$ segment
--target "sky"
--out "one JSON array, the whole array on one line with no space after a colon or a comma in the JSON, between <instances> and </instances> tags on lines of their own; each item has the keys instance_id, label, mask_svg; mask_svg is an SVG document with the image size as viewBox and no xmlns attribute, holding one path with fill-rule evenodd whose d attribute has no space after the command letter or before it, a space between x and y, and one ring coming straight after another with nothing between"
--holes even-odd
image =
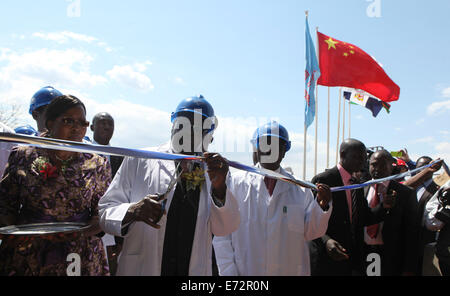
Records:
<instances>
[{"instance_id":1,"label":"sky","mask_svg":"<svg viewBox=\"0 0 450 296\"><path fill-rule=\"evenodd\" d=\"M392 103L390 115L383 110L373 119L370 111L360 106L351 106L350 136L364 142L367 147L382 146L391 151L407 148L413 160L425 154L450 160L450 60L448 56L450 41L448 37L450 2L445 0L425 1L351 0L343 1L321 0L310 1L290 0L202 0L130 1L48 0L34 1L17 0L0 2L0 105L21 105L20 122L35 125L28 111L31 96L41 87L51 85L66 94L75 95L85 103L89 121L98 112L109 112L115 119L116 128L111 144L115 146L135 148L153 147L168 142L170 133L170 115L184 98L201 94L212 104L219 121L211 151L221 152L227 158L251 165L251 147L249 141L255 129L270 120L277 120L289 131L292 147L281 165L291 167L298 178L303 178L305 62L305 10L309 10L309 24L313 37L315 29L334 38L356 45L377 59L392 80L400 86L400 100ZM315 137L314 126L309 127L307 135L306 166L308 180L327 167L327 117L328 87L318 87L318 156L316 170L314 154ZM339 88L330 88L330 135L328 168L336 165L336 144L342 140L342 126L337 140ZM345 136L349 138L347 104ZM86 134L92 138L92 131Z\"/></svg>"}]
</instances>

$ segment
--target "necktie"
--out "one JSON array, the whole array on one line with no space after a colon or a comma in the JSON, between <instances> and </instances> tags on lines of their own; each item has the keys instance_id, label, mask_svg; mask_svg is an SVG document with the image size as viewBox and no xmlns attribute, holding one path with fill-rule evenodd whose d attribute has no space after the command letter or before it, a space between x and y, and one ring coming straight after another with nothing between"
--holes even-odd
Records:
<instances>
[{"instance_id":1,"label":"necktie","mask_svg":"<svg viewBox=\"0 0 450 296\"><path fill-rule=\"evenodd\" d=\"M353 189L355 190L351 190L351 194L352 206L351 204L352 210L352 224L355 224L357 220L358 215L357 200L357 189ZM359 184L359 182L356 178L352 177L350 180L350 183L353 184Z\"/></svg>"},{"instance_id":2,"label":"necktie","mask_svg":"<svg viewBox=\"0 0 450 296\"><path fill-rule=\"evenodd\" d=\"M375 194L370 203L370 207L373 208L377 206L380 202L380 198L378 192L379 188L378 187L379 184L375 184L375 189L374 187L375 193ZM375 225L368 226L367 229L367 233L371 238L375 238L378 232L379 224L373 224Z\"/></svg>"},{"instance_id":3,"label":"necktie","mask_svg":"<svg viewBox=\"0 0 450 296\"><path fill-rule=\"evenodd\" d=\"M267 189L270 195L271 196L272 196L276 183L277 180L272 178L266 177L264 177L264 181Z\"/></svg>"}]
</instances>

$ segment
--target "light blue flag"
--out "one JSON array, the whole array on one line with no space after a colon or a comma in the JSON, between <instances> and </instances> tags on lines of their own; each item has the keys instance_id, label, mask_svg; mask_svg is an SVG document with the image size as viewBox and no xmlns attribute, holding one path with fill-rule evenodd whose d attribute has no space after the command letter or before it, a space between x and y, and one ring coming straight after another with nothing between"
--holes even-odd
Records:
<instances>
[{"instance_id":1,"label":"light blue flag","mask_svg":"<svg viewBox=\"0 0 450 296\"><path fill-rule=\"evenodd\" d=\"M315 88L317 81L321 75L318 61L315 49L312 38L310 32L308 22L308 18L306 16L306 60L305 83L305 125L307 129L310 126L314 120L315 116Z\"/></svg>"}]
</instances>

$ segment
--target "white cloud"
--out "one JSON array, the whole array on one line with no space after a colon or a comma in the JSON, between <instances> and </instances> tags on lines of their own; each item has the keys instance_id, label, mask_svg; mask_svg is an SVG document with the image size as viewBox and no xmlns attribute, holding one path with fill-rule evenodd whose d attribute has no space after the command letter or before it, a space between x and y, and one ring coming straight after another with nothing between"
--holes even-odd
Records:
<instances>
[{"instance_id":1,"label":"white cloud","mask_svg":"<svg viewBox=\"0 0 450 296\"><path fill-rule=\"evenodd\" d=\"M117 65L107 72L108 77L115 81L127 86L140 90L145 91L149 91L154 89L154 85L152 84L151 80L148 76L143 73L147 68L148 63L143 63L141 64L129 65L119 66Z\"/></svg>"},{"instance_id":2,"label":"white cloud","mask_svg":"<svg viewBox=\"0 0 450 296\"><path fill-rule=\"evenodd\" d=\"M83 51L74 49L58 50L41 49L39 50L20 53L8 50L3 51L0 60L6 62L5 66L0 68L0 77L3 82L12 85L15 81L28 80L42 81L46 83L51 83L58 82L66 85L81 88L92 87L106 82L106 78L99 75L90 74L90 65L94 59L91 55Z\"/></svg>"},{"instance_id":3,"label":"white cloud","mask_svg":"<svg viewBox=\"0 0 450 296\"><path fill-rule=\"evenodd\" d=\"M183 78L179 77L175 77L174 80L175 83L180 85L184 85L182 86L186 85L186 83Z\"/></svg>"},{"instance_id":4,"label":"white cloud","mask_svg":"<svg viewBox=\"0 0 450 296\"><path fill-rule=\"evenodd\" d=\"M427 114L430 115L437 115L450 111L450 100L445 101L435 102L428 106L427 110Z\"/></svg>"},{"instance_id":5,"label":"white cloud","mask_svg":"<svg viewBox=\"0 0 450 296\"><path fill-rule=\"evenodd\" d=\"M152 64L152 62L150 61L146 61L141 63L136 63L132 66L137 70L135 71L141 72L145 72L147 70L148 66L151 66Z\"/></svg>"},{"instance_id":6,"label":"white cloud","mask_svg":"<svg viewBox=\"0 0 450 296\"><path fill-rule=\"evenodd\" d=\"M90 44L94 44L108 52L112 52L114 50L106 42L102 41L95 37L83 34L76 33L68 31L63 31L61 32L36 32L32 34L33 37L55 42L59 44L66 44L70 42L70 41L83 42ZM23 39L25 38L22 34L23 38L20 39Z\"/></svg>"},{"instance_id":7,"label":"white cloud","mask_svg":"<svg viewBox=\"0 0 450 296\"><path fill-rule=\"evenodd\" d=\"M114 51L113 50L113 48L112 48L105 42L99 42L96 44L100 47L105 49L105 51L110 52Z\"/></svg>"},{"instance_id":8,"label":"white cloud","mask_svg":"<svg viewBox=\"0 0 450 296\"><path fill-rule=\"evenodd\" d=\"M450 142L439 142L435 147L436 152L437 153L433 154L433 159L435 159L440 158L445 160L447 164L450 164Z\"/></svg>"},{"instance_id":9,"label":"white cloud","mask_svg":"<svg viewBox=\"0 0 450 296\"><path fill-rule=\"evenodd\" d=\"M97 38L90 36L67 31L62 31L64 32L51 32L47 33L41 32L36 32L32 34L33 37L40 38L46 40L53 41L61 44L66 43L67 43L72 40L84 42L91 43L98 40Z\"/></svg>"},{"instance_id":10,"label":"white cloud","mask_svg":"<svg viewBox=\"0 0 450 296\"><path fill-rule=\"evenodd\" d=\"M87 110L87 118L90 122L94 115L100 112L109 112L114 119L115 123L115 130L111 145L129 148L140 148L157 146L168 141L170 137L171 124L170 119L170 114L166 112L150 107L144 105L136 104L123 100L113 100L109 103L105 104L99 103L87 96L82 96ZM92 138L90 130L88 135Z\"/></svg>"},{"instance_id":11,"label":"white cloud","mask_svg":"<svg viewBox=\"0 0 450 296\"><path fill-rule=\"evenodd\" d=\"M441 95L442 93L442 96L446 98L450 98L450 87L443 89Z\"/></svg>"},{"instance_id":12,"label":"white cloud","mask_svg":"<svg viewBox=\"0 0 450 296\"><path fill-rule=\"evenodd\" d=\"M18 39L23 40L27 37L26 36L22 34L20 35L16 34L12 34L11 37L15 39Z\"/></svg>"},{"instance_id":13,"label":"white cloud","mask_svg":"<svg viewBox=\"0 0 450 296\"><path fill-rule=\"evenodd\" d=\"M434 141L434 138L430 136L429 137L421 138L410 141L413 144L425 143L429 143Z\"/></svg>"},{"instance_id":14,"label":"white cloud","mask_svg":"<svg viewBox=\"0 0 450 296\"><path fill-rule=\"evenodd\" d=\"M9 104L13 103L25 106L24 111L19 117L20 122L34 124L28 113L28 105L33 94L39 89L50 84L64 93L66 89L74 89L87 90L95 86L103 84L107 82L106 78L100 75L92 74L90 70L91 65L94 60L92 56L84 51L72 49L64 50L55 50L43 49L32 51L19 52L4 48L0 52L0 104Z\"/></svg>"}]
</instances>

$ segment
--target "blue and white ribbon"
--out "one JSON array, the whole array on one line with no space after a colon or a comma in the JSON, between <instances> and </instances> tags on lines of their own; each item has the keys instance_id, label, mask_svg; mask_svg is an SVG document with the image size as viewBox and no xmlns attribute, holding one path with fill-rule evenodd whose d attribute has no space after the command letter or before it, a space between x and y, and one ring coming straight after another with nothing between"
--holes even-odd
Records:
<instances>
[{"instance_id":1,"label":"blue and white ribbon","mask_svg":"<svg viewBox=\"0 0 450 296\"><path fill-rule=\"evenodd\" d=\"M195 160L199 161L203 160L203 157L159 152L137 149L122 148L118 147L97 145L50 138L37 137L19 134L4 133L0 133L0 141L10 142L17 144L49 149L60 150L83 153L93 153L105 155L126 156L147 159L174 160ZM317 190L317 186L308 182L292 179L278 173L268 170L245 165L232 161L228 161L229 166L237 169L242 170L277 179L285 182L289 182L300 186Z\"/></svg>"},{"instance_id":2,"label":"blue and white ribbon","mask_svg":"<svg viewBox=\"0 0 450 296\"><path fill-rule=\"evenodd\" d=\"M0 141L42 148L83 153L93 153L105 155L125 156L148 159L173 160L194 160L201 161L204 157L159 152L139 149L133 149L117 147L97 145L63 140L50 138L37 137L19 134L5 133L0 133ZM317 186L312 183L288 177L273 171L246 165L233 161L228 160L229 166L239 170L243 170L260 175L273 178L284 182L288 182L296 185L318 191ZM427 165L417 169L400 174L381 179L369 181L365 183L331 188L331 192L341 191L361 188L390 180L402 179L406 176L411 175L431 166L440 161L440 159ZM444 169L450 177L448 166L443 162Z\"/></svg>"},{"instance_id":3,"label":"blue and white ribbon","mask_svg":"<svg viewBox=\"0 0 450 296\"><path fill-rule=\"evenodd\" d=\"M423 170L426 168L430 167L439 162L443 160L436 160L425 166L403 173L387 177L381 179L373 180L363 183L359 184L355 184L331 188L331 192L334 192L347 190L351 190L363 188L371 185L376 184L382 183L388 181L401 179L407 176L410 176ZM444 161L443 164L446 166Z\"/></svg>"}]
</instances>

